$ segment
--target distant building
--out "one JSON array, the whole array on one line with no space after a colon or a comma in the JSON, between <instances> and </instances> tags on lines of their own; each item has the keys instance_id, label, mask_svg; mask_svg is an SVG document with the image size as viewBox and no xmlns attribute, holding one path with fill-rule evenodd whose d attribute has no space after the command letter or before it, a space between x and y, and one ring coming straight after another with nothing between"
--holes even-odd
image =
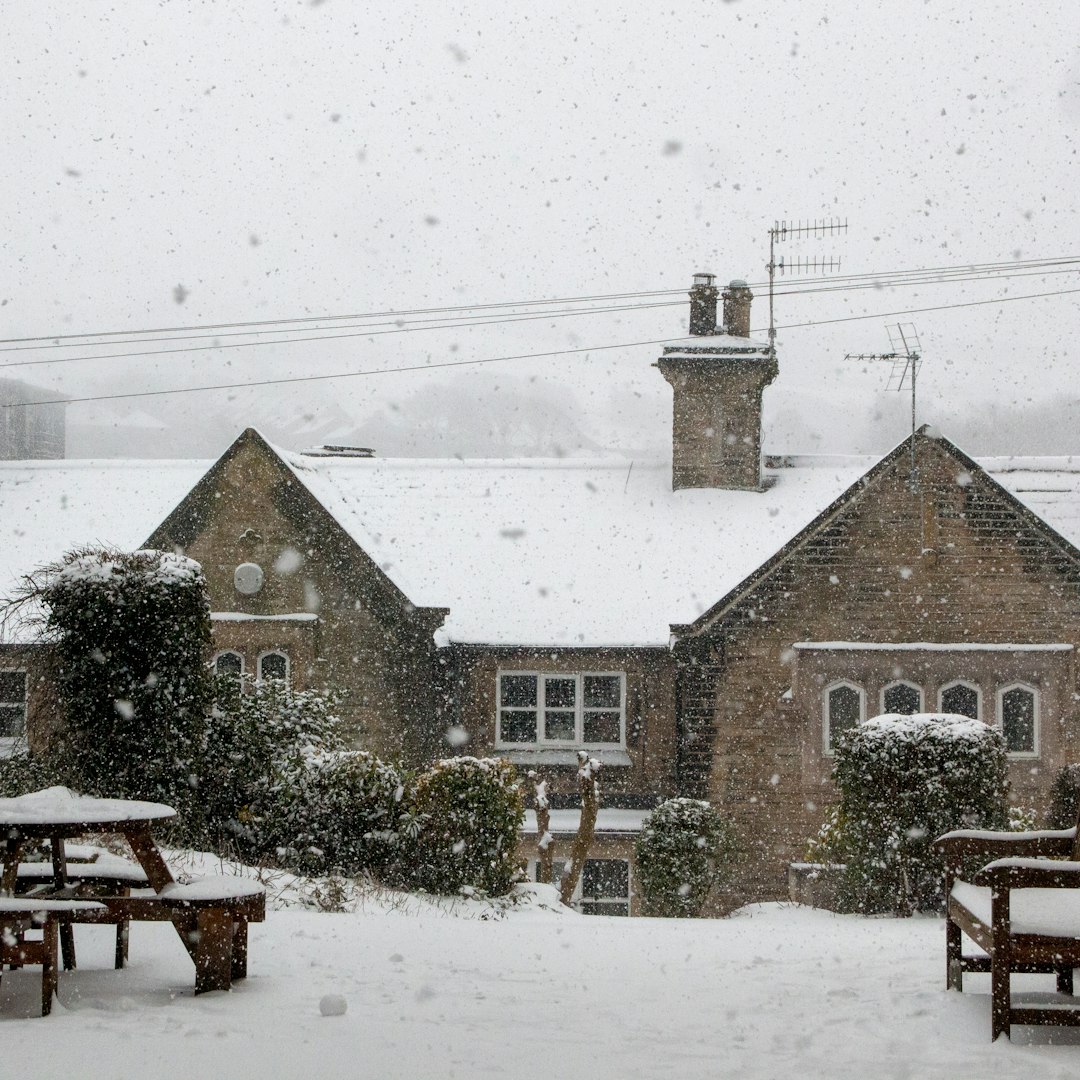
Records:
<instances>
[{"instance_id":1,"label":"distant building","mask_svg":"<svg viewBox=\"0 0 1080 1080\"><path fill-rule=\"evenodd\" d=\"M45 459L63 459L66 451L65 418L66 403L57 400L56 392L16 380L0 379L0 460ZM49 404L33 404L47 399Z\"/></svg>"}]
</instances>

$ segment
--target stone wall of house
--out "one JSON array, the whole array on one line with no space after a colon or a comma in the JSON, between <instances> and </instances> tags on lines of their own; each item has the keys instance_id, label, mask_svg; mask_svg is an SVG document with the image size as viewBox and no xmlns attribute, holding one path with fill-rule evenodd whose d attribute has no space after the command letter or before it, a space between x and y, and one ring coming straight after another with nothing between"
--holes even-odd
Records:
<instances>
[{"instance_id":1,"label":"stone wall of house","mask_svg":"<svg viewBox=\"0 0 1080 1080\"><path fill-rule=\"evenodd\" d=\"M248 671L255 672L259 654L280 650L289 654L291 684L300 688L331 688L343 694L341 713L355 744L390 759L428 760L432 747L434 645L432 633L438 620L391 593L377 568L338 530L309 509L310 496L257 444L247 443L226 463L212 490L202 492L206 502L199 529L186 545L184 552L201 563L207 579L214 620L215 649L240 651ZM244 563L257 565L263 572L262 586L249 596L236 587L235 568Z\"/></svg>"},{"instance_id":2,"label":"stone wall of house","mask_svg":"<svg viewBox=\"0 0 1080 1080\"><path fill-rule=\"evenodd\" d=\"M1080 578L1073 555L981 473L972 473L937 440L918 438L918 487L911 491L908 457L895 459L802 546L791 553L701 635L679 643L680 754L690 794L703 794L732 816L741 837L742 861L736 889L745 897L781 899L786 895L786 865L803 857L806 841L820 826L825 806L836 800L823 743L822 690L835 678L850 677L868 689L868 716L880 711L877 696L885 682L904 677L925 688L927 710L937 709L936 693L945 682L964 677L983 687L984 719L995 723L994 694L1009 681L1021 680L1040 689L1040 744L1038 757L1015 759L1009 767L1015 800L1045 812L1053 777L1065 762L1080 760L1080 728L1075 651L890 652L795 649L795 642L845 642L1080 644Z\"/></svg>"},{"instance_id":3,"label":"stone wall of house","mask_svg":"<svg viewBox=\"0 0 1080 1080\"><path fill-rule=\"evenodd\" d=\"M510 758L522 774L535 767L548 780L554 806L577 805L577 769L573 750L544 750L525 747L501 748L496 745L497 688L499 671L522 671L546 673L625 672L626 736L625 758L599 749L591 752L603 762L603 806L649 806L676 791L675 676L671 655L667 649L542 649L457 646L440 651L444 726L461 729L469 740L454 750L479 756L494 754Z\"/></svg>"}]
</instances>

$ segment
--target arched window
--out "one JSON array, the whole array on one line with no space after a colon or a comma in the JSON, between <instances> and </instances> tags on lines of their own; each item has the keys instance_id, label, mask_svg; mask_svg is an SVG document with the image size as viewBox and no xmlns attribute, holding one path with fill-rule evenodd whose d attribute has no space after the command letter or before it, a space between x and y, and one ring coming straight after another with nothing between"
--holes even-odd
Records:
<instances>
[{"instance_id":1,"label":"arched window","mask_svg":"<svg viewBox=\"0 0 1080 1080\"><path fill-rule=\"evenodd\" d=\"M887 714L894 714L911 715L922 711L923 697L921 688L908 682L898 681L885 687L882 694L882 704L883 712Z\"/></svg>"},{"instance_id":2,"label":"arched window","mask_svg":"<svg viewBox=\"0 0 1080 1080\"><path fill-rule=\"evenodd\" d=\"M966 716L975 719L980 719L980 692L977 686L962 681L958 681L942 688L939 695L939 707L941 712Z\"/></svg>"},{"instance_id":3,"label":"arched window","mask_svg":"<svg viewBox=\"0 0 1080 1080\"><path fill-rule=\"evenodd\" d=\"M1038 692L1035 688L1021 684L1003 688L998 695L998 709L999 721L1008 754L1035 756L1038 751Z\"/></svg>"},{"instance_id":4,"label":"arched window","mask_svg":"<svg viewBox=\"0 0 1080 1080\"><path fill-rule=\"evenodd\" d=\"M244 660L241 654L232 650L219 652L214 659L214 667L217 674L231 676L239 678L243 674L244 668Z\"/></svg>"},{"instance_id":5,"label":"arched window","mask_svg":"<svg viewBox=\"0 0 1080 1080\"><path fill-rule=\"evenodd\" d=\"M844 682L833 685L825 689L823 704L824 748L827 755L832 753L837 739L843 732L853 727L862 721L864 715L865 691L854 684Z\"/></svg>"},{"instance_id":6,"label":"arched window","mask_svg":"<svg viewBox=\"0 0 1080 1080\"><path fill-rule=\"evenodd\" d=\"M262 654L259 658L258 676L260 680L276 679L287 682L289 675L289 661L287 655L282 652L275 651Z\"/></svg>"}]
</instances>

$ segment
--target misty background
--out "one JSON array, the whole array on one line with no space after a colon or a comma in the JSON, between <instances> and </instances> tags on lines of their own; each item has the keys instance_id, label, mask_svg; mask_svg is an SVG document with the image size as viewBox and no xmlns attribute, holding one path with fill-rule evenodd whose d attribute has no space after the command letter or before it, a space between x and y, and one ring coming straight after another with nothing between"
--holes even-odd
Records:
<instances>
[{"instance_id":1,"label":"misty background","mask_svg":"<svg viewBox=\"0 0 1080 1080\"><path fill-rule=\"evenodd\" d=\"M288 449L329 442L373 446L380 454L485 456L597 454L662 457L670 452L670 389L652 367L664 340L685 335L692 273L751 281L757 337L766 329L767 228L777 220L846 219L846 233L786 243L778 255L840 259L836 289L777 298L779 378L765 393L765 451L884 452L909 431L909 398L885 391L887 368L844 355L888 351L887 323L914 321L922 343L919 414L973 454L1080 454L1076 270L893 288L884 275L903 270L1068 256L1080 249L1074 185L1080 110L1080 12L1068 4L1018 10L1004 0L823 0L816 2L733 0L712 5L520 3L175 2L161 7L121 0L107 7L20 5L4 13L12 55L0 100L7 155L0 194L0 373L68 399L69 456L212 457L249 425ZM582 298L658 290L671 294L605 303L623 309L559 316ZM238 337L196 328L302 317L310 323ZM417 317L418 309L514 303L467 327L454 319L484 310ZM531 301L560 299L550 317L504 321ZM362 316L379 331L332 337L342 315ZM201 386L316 377L314 381L204 391ZM127 331L185 328L141 342ZM845 288L844 275L863 275L872 288Z\"/></svg>"}]
</instances>

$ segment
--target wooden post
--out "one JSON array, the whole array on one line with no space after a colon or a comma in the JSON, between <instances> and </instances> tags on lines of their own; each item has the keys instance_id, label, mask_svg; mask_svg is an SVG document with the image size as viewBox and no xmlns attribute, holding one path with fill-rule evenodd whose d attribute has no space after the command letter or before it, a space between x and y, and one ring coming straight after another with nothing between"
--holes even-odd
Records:
<instances>
[{"instance_id":1,"label":"wooden post","mask_svg":"<svg viewBox=\"0 0 1080 1080\"><path fill-rule=\"evenodd\" d=\"M991 893L992 933L991 994L992 998L992 1041L1002 1034L1011 1039L1010 1022L1011 999L1010 994L1011 943L1010 938L1010 892L1008 887L995 886Z\"/></svg>"},{"instance_id":2,"label":"wooden post","mask_svg":"<svg viewBox=\"0 0 1080 1080\"><path fill-rule=\"evenodd\" d=\"M572 847L571 863L561 884L560 897L562 904L569 906L585 863L595 830L600 800L600 786L599 782L600 762L590 757L584 750L578 751L579 767L578 774L581 797L581 813L579 825Z\"/></svg>"}]
</instances>

